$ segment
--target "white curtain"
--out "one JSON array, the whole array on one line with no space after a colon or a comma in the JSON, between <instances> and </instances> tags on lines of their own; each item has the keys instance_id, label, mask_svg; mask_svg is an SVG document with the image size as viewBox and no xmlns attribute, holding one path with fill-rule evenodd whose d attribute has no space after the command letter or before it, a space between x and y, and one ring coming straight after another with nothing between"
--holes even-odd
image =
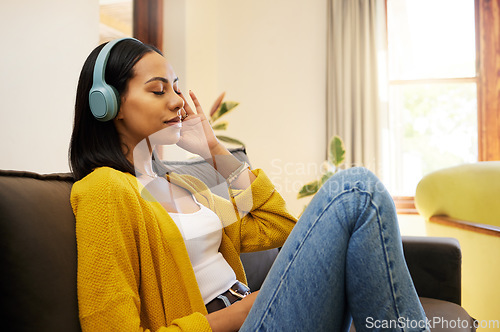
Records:
<instances>
[{"instance_id":1,"label":"white curtain","mask_svg":"<svg viewBox=\"0 0 500 332\"><path fill-rule=\"evenodd\" d=\"M381 123L387 109L386 60L387 56L385 0L328 0L328 39L327 70L327 136L339 135L344 140L346 151L345 166L365 166L380 176L381 148L382 134Z\"/></svg>"}]
</instances>

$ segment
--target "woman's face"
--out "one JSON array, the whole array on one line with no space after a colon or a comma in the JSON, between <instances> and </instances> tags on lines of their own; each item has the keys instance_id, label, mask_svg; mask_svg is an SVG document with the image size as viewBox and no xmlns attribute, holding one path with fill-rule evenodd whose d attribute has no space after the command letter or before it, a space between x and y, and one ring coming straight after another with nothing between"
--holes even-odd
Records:
<instances>
[{"instance_id":1,"label":"woman's face","mask_svg":"<svg viewBox=\"0 0 500 332\"><path fill-rule=\"evenodd\" d=\"M178 79L171 66L164 57L155 52L148 52L134 66L134 77L128 83L125 94L121 96L121 102L119 111L114 121L122 142L131 150L141 141L149 137L152 145L161 144L174 144L178 142L181 128L180 113L184 105L184 101L179 95Z\"/></svg>"}]
</instances>

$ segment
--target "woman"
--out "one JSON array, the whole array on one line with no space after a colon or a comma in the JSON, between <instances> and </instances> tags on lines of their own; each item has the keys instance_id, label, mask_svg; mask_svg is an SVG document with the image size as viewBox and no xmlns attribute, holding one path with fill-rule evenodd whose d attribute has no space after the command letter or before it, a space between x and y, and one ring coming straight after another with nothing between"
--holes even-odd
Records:
<instances>
[{"instance_id":1,"label":"woman","mask_svg":"<svg viewBox=\"0 0 500 332\"><path fill-rule=\"evenodd\" d=\"M251 170L231 155L217 140L195 95L189 92L195 109L191 108L178 86L178 80L171 66L158 50L133 39L123 39L95 49L84 64L78 86L73 133L70 146L70 164L77 181L73 187L71 201L75 215L78 249L78 294L81 325L84 331L161 331L166 330L207 331L301 331L348 330L352 315L358 331L369 329L373 322L391 321L396 330L410 331L406 323L426 321L404 261L394 207L390 197L376 177L366 170L358 168L338 173L322 187L298 222L287 210L284 202L262 170ZM154 151L155 145L175 144L206 159L227 181L231 198L230 202L212 194L202 182L192 177L166 173ZM264 250L284 245L260 291L249 293L239 252ZM99 70L107 83L116 89L117 105L109 112L100 108L104 103L96 85L100 79ZM418 323L416 330L425 330L425 325Z\"/></svg>"}]
</instances>

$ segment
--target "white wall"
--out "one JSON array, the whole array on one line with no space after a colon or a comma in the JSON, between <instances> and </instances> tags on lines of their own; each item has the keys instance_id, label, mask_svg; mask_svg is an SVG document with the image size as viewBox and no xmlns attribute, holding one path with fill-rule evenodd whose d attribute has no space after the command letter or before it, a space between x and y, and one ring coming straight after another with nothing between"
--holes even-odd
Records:
<instances>
[{"instance_id":1,"label":"white wall","mask_svg":"<svg viewBox=\"0 0 500 332\"><path fill-rule=\"evenodd\" d=\"M0 169L29 170L44 173L69 171L67 156L73 118L75 94L79 72L87 55L98 44L99 12L97 0L28 0L24 1L1 1L0 6L0 38L2 45L0 70Z\"/></svg>"},{"instance_id":2,"label":"white wall","mask_svg":"<svg viewBox=\"0 0 500 332\"><path fill-rule=\"evenodd\" d=\"M326 75L326 1L276 0L271 1L261 0L189 0L183 1L165 0L165 52L181 79L183 89L192 89L198 96L207 111L215 99L222 91L226 91L226 100L240 101L240 106L226 118L230 122L227 134L245 142L253 165L265 170L290 205L291 210L298 215L307 200L296 200L297 192L303 184L314 179L317 174L316 170L326 155L325 105Z\"/></svg>"}]
</instances>

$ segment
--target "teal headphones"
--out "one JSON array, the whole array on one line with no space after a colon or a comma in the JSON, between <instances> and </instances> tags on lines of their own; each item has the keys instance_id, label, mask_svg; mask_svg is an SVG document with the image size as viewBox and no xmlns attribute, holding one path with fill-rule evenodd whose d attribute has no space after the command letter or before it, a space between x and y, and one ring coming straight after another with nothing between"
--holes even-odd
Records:
<instances>
[{"instance_id":1,"label":"teal headphones","mask_svg":"<svg viewBox=\"0 0 500 332\"><path fill-rule=\"evenodd\" d=\"M92 114L97 120L105 122L114 118L118 112L120 99L119 94L115 88L105 82L105 68L112 48L118 43L124 40L133 40L138 41L137 39L129 37L117 39L108 42L99 53L95 63L93 75L93 84L89 93L89 103Z\"/></svg>"}]
</instances>

